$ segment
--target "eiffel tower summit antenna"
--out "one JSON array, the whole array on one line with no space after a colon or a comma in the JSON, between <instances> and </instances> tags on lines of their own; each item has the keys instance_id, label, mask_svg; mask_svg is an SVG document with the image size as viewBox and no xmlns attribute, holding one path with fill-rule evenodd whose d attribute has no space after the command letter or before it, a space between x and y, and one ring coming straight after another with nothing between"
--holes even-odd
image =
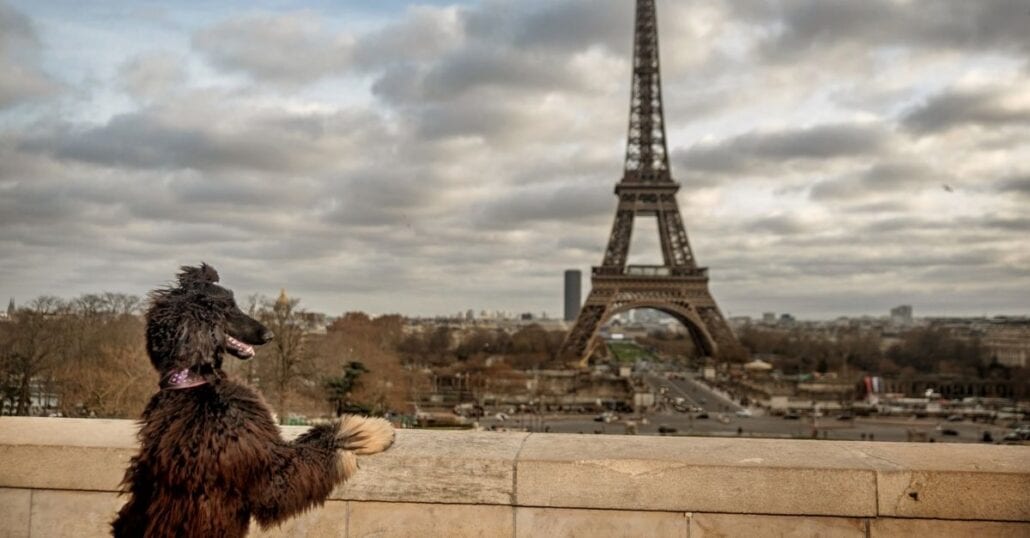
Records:
<instances>
[{"instance_id":1,"label":"eiffel tower summit antenna","mask_svg":"<svg viewBox=\"0 0 1030 538\"><path fill-rule=\"evenodd\" d=\"M716 357L722 349L739 346L708 288L707 268L698 266L689 243L676 198L679 184L672 179L668 158L661 89L656 8L654 0L637 0L636 7L631 101L624 175L615 188L618 204L612 229L602 264L592 268L591 283L592 289L562 347L562 356L586 366L597 344L597 334L601 326L617 313L639 308L652 308L673 316L687 328L698 350L706 356ZM663 261L663 265L626 265L634 221L639 216L656 218Z\"/></svg>"}]
</instances>

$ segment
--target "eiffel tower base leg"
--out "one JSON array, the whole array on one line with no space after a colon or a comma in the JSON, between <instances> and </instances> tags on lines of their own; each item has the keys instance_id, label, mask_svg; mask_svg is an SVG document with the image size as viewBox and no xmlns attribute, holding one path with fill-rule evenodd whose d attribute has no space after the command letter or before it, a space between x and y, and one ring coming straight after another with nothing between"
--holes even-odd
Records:
<instances>
[{"instance_id":1,"label":"eiffel tower base leg","mask_svg":"<svg viewBox=\"0 0 1030 538\"><path fill-rule=\"evenodd\" d=\"M580 367L586 367L590 357L596 346L596 336L603 322L607 320L609 310L606 299L599 296L598 290L592 289L573 327L565 339L559 356L563 358L566 362L574 364Z\"/></svg>"},{"instance_id":2,"label":"eiffel tower base leg","mask_svg":"<svg viewBox=\"0 0 1030 538\"><path fill-rule=\"evenodd\" d=\"M567 361L585 367L599 342L597 337L601 327L615 314L634 309L649 308L661 311L680 321L687 329L693 340L698 351L705 355L718 358L735 354L740 347L708 290L706 277L651 276L647 277L626 275L610 276L595 276L592 280L592 289L562 347L561 356Z\"/></svg>"}]
</instances>

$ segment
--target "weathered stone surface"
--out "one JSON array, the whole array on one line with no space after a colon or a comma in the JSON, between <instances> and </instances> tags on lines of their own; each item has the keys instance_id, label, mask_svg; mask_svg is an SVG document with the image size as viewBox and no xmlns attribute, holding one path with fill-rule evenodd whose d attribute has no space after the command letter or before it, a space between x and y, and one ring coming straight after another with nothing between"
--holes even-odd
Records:
<instances>
[{"instance_id":1,"label":"weathered stone surface","mask_svg":"<svg viewBox=\"0 0 1030 538\"><path fill-rule=\"evenodd\" d=\"M314 509L287 521L280 526L263 531L256 522L252 522L249 536L260 538L314 538L343 537L347 536L347 501L328 501L324 506Z\"/></svg>"},{"instance_id":2,"label":"weathered stone surface","mask_svg":"<svg viewBox=\"0 0 1030 538\"><path fill-rule=\"evenodd\" d=\"M312 512L291 534L339 531L341 508L348 501L387 501L426 509L446 505L493 505L515 518L511 505L525 507L720 514L696 521L695 528L717 532L722 514L916 518L925 520L1030 521L1030 451L1025 447L945 444L913 444L741 439L636 437L445 431L401 430L395 447L383 454L360 458L361 469L352 481L336 490L327 512ZM0 519L13 521L42 518L55 495L65 494L86 513L103 513L103 529L119 504L113 495L131 456L136 452L134 421L23 418L1 417L0 432ZM8 525L2 530L10 535L25 534L22 525ZM306 428L283 428L287 438ZM522 517L531 523L538 517L528 510ZM31 517L21 515L29 502ZM1025 528L991 524L997 529ZM450 512L435 508L437 518Z\"/></svg>"},{"instance_id":3,"label":"weathered stone surface","mask_svg":"<svg viewBox=\"0 0 1030 538\"><path fill-rule=\"evenodd\" d=\"M359 502L350 502L350 511L348 537L353 538L401 538L405 537L422 538L437 536L452 538L478 537L489 538L510 537L513 533L513 522L512 507L491 505L465 505Z\"/></svg>"},{"instance_id":4,"label":"weathered stone surface","mask_svg":"<svg viewBox=\"0 0 1030 538\"><path fill-rule=\"evenodd\" d=\"M102 491L115 492L136 449L66 446L18 446L0 445L0 487L12 487Z\"/></svg>"},{"instance_id":5,"label":"weathered stone surface","mask_svg":"<svg viewBox=\"0 0 1030 538\"><path fill-rule=\"evenodd\" d=\"M31 507L31 499L32 491L27 489L20 489L0 488L0 538L25 538L29 536L29 530Z\"/></svg>"},{"instance_id":6,"label":"weathered stone surface","mask_svg":"<svg viewBox=\"0 0 1030 538\"><path fill-rule=\"evenodd\" d=\"M776 516L737 514L711 514L693 513L690 519L690 538L729 538L741 536L752 538L776 537L781 538L823 537L862 538L866 537L866 521L860 518L815 517L809 516Z\"/></svg>"},{"instance_id":7,"label":"weathered stone surface","mask_svg":"<svg viewBox=\"0 0 1030 538\"><path fill-rule=\"evenodd\" d=\"M23 417L2 417L0 421L0 487L15 487L107 491L116 491L129 460L136 451L136 424L127 420L72 419L46 419Z\"/></svg>"},{"instance_id":8,"label":"weathered stone surface","mask_svg":"<svg viewBox=\"0 0 1030 538\"><path fill-rule=\"evenodd\" d=\"M450 503L500 504L510 505L512 501L514 477L514 458L528 434L456 431L399 430L394 446L384 453L359 458L360 470L353 478L333 493L333 499Z\"/></svg>"},{"instance_id":9,"label":"weathered stone surface","mask_svg":"<svg viewBox=\"0 0 1030 538\"><path fill-rule=\"evenodd\" d=\"M869 458L860 456L834 442L646 437L589 436L533 434L526 442L517 463L516 501L519 505L650 510L780 514L871 516L876 515L876 494L875 473Z\"/></svg>"},{"instance_id":10,"label":"weathered stone surface","mask_svg":"<svg viewBox=\"0 0 1030 538\"><path fill-rule=\"evenodd\" d=\"M23 417L0 417L0 445L25 446L93 447L110 448L129 448L134 449L138 446L136 436L138 429L136 422L128 420L49 418Z\"/></svg>"},{"instance_id":11,"label":"weathered stone surface","mask_svg":"<svg viewBox=\"0 0 1030 538\"><path fill-rule=\"evenodd\" d=\"M991 521L955 521L932 519L906 519L880 518L870 522L870 537L879 538L941 537L958 538L966 537L973 538L1025 538L1030 535L1030 523L995 522Z\"/></svg>"},{"instance_id":12,"label":"weathered stone surface","mask_svg":"<svg viewBox=\"0 0 1030 538\"><path fill-rule=\"evenodd\" d=\"M1030 478L1024 475L982 473L885 471L880 473L878 480L880 489L879 512L881 516L957 519L981 519L1011 521L1030 521Z\"/></svg>"},{"instance_id":13,"label":"weathered stone surface","mask_svg":"<svg viewBox=\"0 0 1030 538\"><path fill-rule=\"evenodd\" d=\"M871 443L859 450L878 460L879 512L880 516L894 516L924 518L1030 521L1030 449L1017 446L941 444Z\"/></svg>"},{"instance_id":14,"label":"weathered stone surface","mask_svg":"<svg viewBox=\"0 0 1030 538\"><path fill-rule=\"evenodd\" d=\"M125 501L112 493L96 492L35 490L33 494L31 509L31 537L76 538L111 535L110 523Z\"/></svg>"},{"instance_id":15,"label":"weathered stone surface","mask_svg":"<svg viewBox=\"0 0 1030 538\"><path fill-rule=\"evenodd\" d=\"M351 481L336 490L330 498L339 499L432 502L510 504L513 492L514 457L528 434L456 431L399 430L395 445L385 453L359 458L360 471ZM130 459L137 451L135 422L122 420L50 419L3 417L0 421L0 487L15 487L105 491L116 491ZM305 431L306 427L284 427L284 436L289 439Z\"/></svg>"},{"instance_id":16,"label":"weathered stone surface","mask_svg":"<svg viewBox=\"0 0 1030 538\"><path fill-rule=\"evenodd\" d=\"M688 534L688 522L686 513L675 512L622 511L603 510L517 507L516 511L515 538L531 538L547 536L570 538L632 538L645 536L651 538L686 538Z\"/></svg>"}]
</instances>

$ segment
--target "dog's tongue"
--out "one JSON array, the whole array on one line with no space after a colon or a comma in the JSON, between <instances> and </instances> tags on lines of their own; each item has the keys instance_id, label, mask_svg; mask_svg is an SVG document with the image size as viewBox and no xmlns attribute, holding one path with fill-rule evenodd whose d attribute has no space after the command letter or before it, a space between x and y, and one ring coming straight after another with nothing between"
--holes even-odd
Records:
<instances>
[{"instance_id":1,"label":"dog's tongue","mask_svg":"<svg viewBox=\"0 0 1030 538\"><path fill-rule=\"evenodd\" d=\"M236 339L231 336L226 335L226 342L228 346L234 349L244 355L248 357L254 355L255 352L253 347Z\"/></svg>"}]
</instances>

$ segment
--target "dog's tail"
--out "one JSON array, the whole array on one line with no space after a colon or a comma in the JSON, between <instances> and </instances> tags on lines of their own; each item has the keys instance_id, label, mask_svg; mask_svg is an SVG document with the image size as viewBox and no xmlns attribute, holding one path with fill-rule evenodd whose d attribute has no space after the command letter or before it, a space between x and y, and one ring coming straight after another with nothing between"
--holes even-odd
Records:
<instances>
[{"instance_id":1,"label":"dog's tail","mask_svg":"<svg viewBox=\"0 0 1030 538\"><path fill-rule=\"evenodd\" d=\"M355 415L344 415L340 420L337 438L338 442L337 446L341 449L351 451L359 455L368 455L384 451L393 443L395 435L394 429L389 422L381 418L363 417Z\"/></svg>"},{"instance_id":2,"label":"dog's tail","mask_svg":"<svg viewBox=\"0 0 1030 538\"><path fill-rule=\"evenodd\" d=\"M341 450L340 454L341 472L344 478L352 476L357 469L357 461L355 455L368 455L384 451L394 443L395 434L393 426L387 421L380 418L362 417L354 415L346 415L340 418L337 436L337 448Z\"/></svg>"}]
</instances>

